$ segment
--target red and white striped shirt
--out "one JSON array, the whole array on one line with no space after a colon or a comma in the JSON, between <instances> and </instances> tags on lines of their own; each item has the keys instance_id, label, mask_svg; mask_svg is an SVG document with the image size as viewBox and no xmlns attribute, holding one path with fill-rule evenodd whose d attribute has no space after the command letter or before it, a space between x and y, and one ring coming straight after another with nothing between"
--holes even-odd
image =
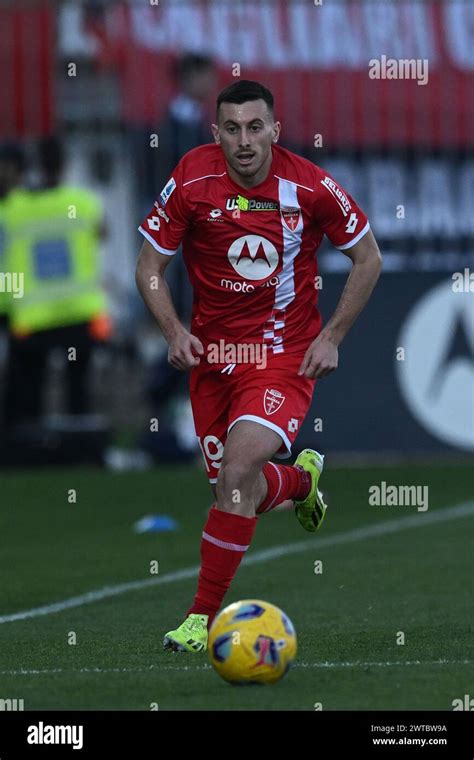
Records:
<instances>
[{"instance_id":1,"label":"red and white striped shirt","mask_svg":"<svg viewBox=\"0 0 474 760\"><path fill-rule=\"evenodd\" d=\"M234 182L228 174L222 148L215 143L193 149L184 156L139 229L155 249L165 255L174 255L182 243L184 258L194 292L191 332L199 337L205 345L223 340L227 343L266 343L269 353L303 353L321 329L321 318L317 306L317 260L315 254L325 233L336 248L346 250L360 240L370 228L366 215L328 173L311 162L277 145L272 146L272 162L267 179L251 189L246 189Z\"/></svg>"}]
</instances>

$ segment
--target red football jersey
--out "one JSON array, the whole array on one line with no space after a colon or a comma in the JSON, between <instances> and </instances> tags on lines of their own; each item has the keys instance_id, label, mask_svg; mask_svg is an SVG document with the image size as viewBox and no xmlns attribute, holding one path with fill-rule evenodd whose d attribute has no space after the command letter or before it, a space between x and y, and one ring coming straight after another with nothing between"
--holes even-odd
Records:
<instances>
[{"instance_id":1,"label":"red football jersey","mask_svg":"<svg viewBox=\"0 0 474 760\"><path fill-rule=\"evenodd\" d=\"M139 230L158 252L173 256L182 242L184 258L194 292L191 332L200 338L205 347L210 343L265 343L269 354L303 353L321 329L321 318L317 306L318 291L316 251L325 233L336 248L344 250L355 244L370 229L366 215L328 173L311 162L277 145L272 146L273 159L267 179L249 190L234 182L228 174L222 148L215 144L208 144L189 151L181 160Z\"/></svg>"}]
</instances>

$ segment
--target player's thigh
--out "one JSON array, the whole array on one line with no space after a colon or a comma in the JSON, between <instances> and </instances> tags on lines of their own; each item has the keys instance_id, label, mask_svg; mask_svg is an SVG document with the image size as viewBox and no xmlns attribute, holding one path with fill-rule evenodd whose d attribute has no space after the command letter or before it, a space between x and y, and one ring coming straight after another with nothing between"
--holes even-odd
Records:
<instances>
[{"instance_id":1,"label":"player's thigh","mask_svg":"<svg viewBox=\"0 0 474 760\"><path fill-rule=\"evenodd\" d=\"M206 366L192 371L190 386L190 396L192 407L195 430L204 459L207 475L211 488L216 484L222 461L227 434L230 396L226 385L215 376Z\"/></svg>"},{"instance_id":2,"label":"player's thigh","mask_svg":"<svg viewBox=\"0 0 474 760\"><path fill-rule=\"evenodd\" d=\"M251 469L255 467L261 467L280 449L282 442L281 437L273 430L257 422L248 420L239 420L231 429L228 434L224 449L222 464L224 468L230 463L236 463L243 468Z\"/></svg>"}]
</instances>

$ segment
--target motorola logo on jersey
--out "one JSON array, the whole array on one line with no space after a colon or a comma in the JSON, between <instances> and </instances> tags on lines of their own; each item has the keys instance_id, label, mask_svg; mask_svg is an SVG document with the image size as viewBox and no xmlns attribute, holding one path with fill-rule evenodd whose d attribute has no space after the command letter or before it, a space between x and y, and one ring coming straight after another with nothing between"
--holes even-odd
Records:
<instances>
[{"instance_id":1,"label":"motorola logo on jersey","mask_svg":"<svg viewBox=\"0 0 474 760\"><path fill-rule=\"evenodd\" d=\"M258 235L249 234L240 237L231 244L228 251L228 259L235 271L244 279L254 281L266 279L272 275L278 267L279 259L278 252L274 245L267 239Z\"/></svg>"}]
</instances>

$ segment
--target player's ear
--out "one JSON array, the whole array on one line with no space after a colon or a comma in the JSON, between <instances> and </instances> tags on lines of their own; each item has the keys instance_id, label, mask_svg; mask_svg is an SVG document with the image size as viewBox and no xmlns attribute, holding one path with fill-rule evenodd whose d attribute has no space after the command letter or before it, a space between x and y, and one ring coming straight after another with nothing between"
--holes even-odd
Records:
<instances>
[{"instance_id":1,"label":"player's ear","mask_svg":"<svg viewBox=\"0 0 474 760\"><path fill-rule=\"evenodd\" d=\"M278 142L281 128L281 123L278 121L274 122L272 142L276 143Z\"/></svg>"},{"instance_id":2,"label":"player's ear","mask_svg":"<svg viewBox=\"0 0 474 760\"><path fill-rule=\"evenodd\" d=\"M215 124L211 124L211 130L216 144L220 144L220 140L219 129L217 125Z\"/></svg>"}]
</instances>

